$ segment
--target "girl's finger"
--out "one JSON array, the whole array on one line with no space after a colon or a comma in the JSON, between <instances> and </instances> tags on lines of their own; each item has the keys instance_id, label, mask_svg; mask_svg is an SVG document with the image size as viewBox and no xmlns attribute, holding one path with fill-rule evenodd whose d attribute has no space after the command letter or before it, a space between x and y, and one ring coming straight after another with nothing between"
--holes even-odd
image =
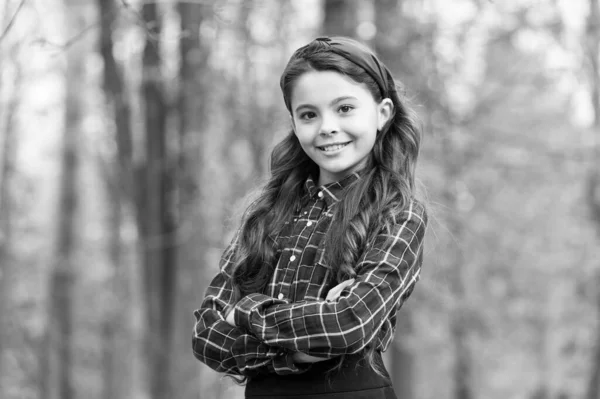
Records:
<instances>
[{"instance_id":1,"label":"girl's finger","mask_svg":"<svg viewBox=\"0 0 600 399\"><path fill-rule=\"evenodd\" d=\"M233 313L234 308L233 308L229 310L226 316L226 322L232 326L236 326L234 318L234 311Z\"/></svg>"},{"instance_id":2,"label":"girl's finger","mask_svg":"<svg viewBox=\"0 0 600 399\"><path fill-rule=\"evenodd\" d=\"M340 296L344 288L353 284L355 280L353 279L349 279L337 285L328 292L326 299L328 301L336 299Z\"/></svg>"}]
</instances>

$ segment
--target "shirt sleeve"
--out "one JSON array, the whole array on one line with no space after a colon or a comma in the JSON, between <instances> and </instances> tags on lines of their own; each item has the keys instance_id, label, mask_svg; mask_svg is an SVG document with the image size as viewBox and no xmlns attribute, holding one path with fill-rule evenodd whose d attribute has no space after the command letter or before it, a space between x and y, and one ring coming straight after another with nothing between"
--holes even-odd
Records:
<instances>
[{"instance_id":1,"label":"shirt sleeve","mask_svg":"<svg viewBox=\"0 0 600 399\"><path fill-rule=\"evenodd\" d=\"M225 321L225 315L233 306L233 293L229 271L232 265L233 254L237 240L237 236L221 258L221 272L211 281L200 309L194 312L196 320L192 342L194 356L211 368L219 372L236 375L252 376L262 373L293 374L306 371L309 367L301 364L297 365L292 360L293 352L280 347L275 347L260 341L257 337L240 327L234 327ZM286 301L275 300L280 304Z\"/></svg>"},{"instance_id":2,"label":"shirt sleeve","mask_svg":"<svg viewBox=\"0 0 600 399\"><path fill-rule=\"evenodd\" d=\"M300 351L316 356L332 357L337 355L357 353L375 340L385 320L398 310L411 293L418 278L422 261L423 239L427 222L425 210L420 203L413 201L408 208L402 211L389 231L380 233L360 258L355 269L357 273L354 284L346 289L336 301L315 300L288 304L276 304L271 297L260 294L252 294L245 297L236 305L234 316L236 324L254 333L260 340L269 345L276 345L294 351Z\"/></svg>"}]
</instances>

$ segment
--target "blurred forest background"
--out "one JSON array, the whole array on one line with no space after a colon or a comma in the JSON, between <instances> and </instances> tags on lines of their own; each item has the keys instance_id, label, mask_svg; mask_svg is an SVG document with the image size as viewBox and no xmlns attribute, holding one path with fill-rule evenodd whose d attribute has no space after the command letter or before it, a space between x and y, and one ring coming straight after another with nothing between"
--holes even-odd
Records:
<instances>
[{"instance_id":1,"label":"blurred forest background","mask_svg":"<svg viewBox=\"0 0 600 399\"><path fill-rule=\"evenodd\" d=\"M0 0L0 398L54 399L185 398L241 398L243 390L195 360L191 348L194 309L200 305L206 285L218 269L218 259L237 225L246 194L267 176L269 150L290 128L277 81L291 52L319 35L350 35L372 46L404 85L423 123L424 139L418 174L427 190L431 217L422 277L411 299L400 313L395 343L385 356L400 399L599 399L600 375L600 5L598 0L187 0Z\"/></svg>"}]
</instances>

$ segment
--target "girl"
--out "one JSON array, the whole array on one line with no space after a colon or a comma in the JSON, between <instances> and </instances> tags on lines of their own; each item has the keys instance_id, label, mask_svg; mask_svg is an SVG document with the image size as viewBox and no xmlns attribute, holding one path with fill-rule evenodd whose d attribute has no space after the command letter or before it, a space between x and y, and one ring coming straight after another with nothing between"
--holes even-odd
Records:
<instances>
[{"instance_id":1,"label":"girl","mask_svg":"<svg viewBox=\"0 0 600 399\"><path fill-rule=\"evenodd\" d=\"M420 133L387 68L364 46L347 37L317 38L293 54L284 71L280 81L286 107L290 113L292 131L272 152L270 178L259 196L245 212L240 229L222 257L219 274L211 282L201 307L195 312L196 322L193 340L194 355L210 367L246 382L245 398L359 399L396 398L381 357L392 341L399 308L411 293L418 278L422 260L423 240L427 220L424 206L414 198L414 174L420 143Z\"/></svg>"}]
</instances>

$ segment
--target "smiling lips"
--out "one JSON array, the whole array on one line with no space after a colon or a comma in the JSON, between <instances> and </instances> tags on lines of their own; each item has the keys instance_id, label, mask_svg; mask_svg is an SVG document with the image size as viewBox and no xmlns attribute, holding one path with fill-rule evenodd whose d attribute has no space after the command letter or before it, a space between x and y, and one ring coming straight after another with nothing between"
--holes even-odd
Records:
<instances>
[{"instance_id":1,"label":"smiling lips","mask_svg":"<svg viewBox=\"0 0 600 399\"><path fill-rule=\"evenodd\" d=\"M318 149L325 152L331 152L339 150L343 148L351 142L346 142L344 143L336 143L330 144L323 146L317 146Z\"/></svg>"}]
</instances>

